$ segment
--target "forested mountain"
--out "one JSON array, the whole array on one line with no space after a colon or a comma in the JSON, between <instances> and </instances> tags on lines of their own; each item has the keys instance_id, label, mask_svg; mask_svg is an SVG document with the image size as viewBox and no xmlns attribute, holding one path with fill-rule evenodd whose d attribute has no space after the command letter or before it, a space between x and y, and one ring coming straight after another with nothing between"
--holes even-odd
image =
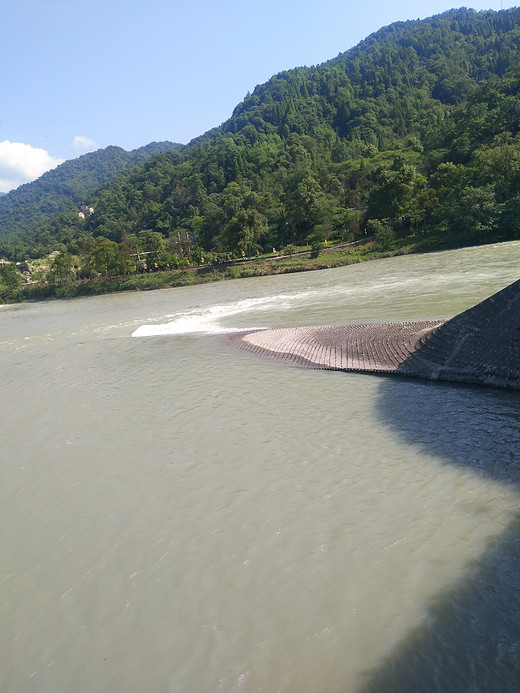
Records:
<instances>
[{"instance_id":1,"label":"forested mountain","mask_svg":"<svg viewBox=\"0 0 520 693\"><path fill-rule=\"evenodd\" d=\"M54 169L45 173L37 180L26 184L2 196L0 203L0 238L12 234L21 235L28 231L39 227L50 218L62 212L77 212L80 204L90 204L92 198L99 188L113 178L119 172L146 161L150 156L172 150L180 149L182 145L169 142L154 142L129 152L119 147L110 146L65 162Z\"/></svg>"},{"instance_id":2,"label":"forested mountain","mask_svg":"<svg viewBox=\"0 0 520 693\"><path fill-rule=\"evenodd\" d=\"M479 12L462 8L424 20L400 22L381 29L350 50L322 65L281 72L246 96L227 122L193 141L180 151L165 151L111 180L95 197L81 198L96 209L85 221L59 218L19 235L16 242L0 243L0 254L12 257L33 256L58 246L71 252L92 254L93 244L112 242L115 255L135 254L135 248L155 252L156 266L168 265L182 238L209 252L248 255L291 244L349 239L373 233L381 247L407 241L423 247L443 247L520 237L520 9Z\"/></svg>"}]
</instances>

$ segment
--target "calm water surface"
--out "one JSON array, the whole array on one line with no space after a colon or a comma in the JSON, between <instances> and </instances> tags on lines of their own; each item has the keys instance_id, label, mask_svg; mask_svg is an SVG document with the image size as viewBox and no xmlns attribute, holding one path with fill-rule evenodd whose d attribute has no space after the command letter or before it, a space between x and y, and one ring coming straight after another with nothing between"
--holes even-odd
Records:
<instances>
[{"instance_id":1,"label":"calm water surface","mask_svg":"<svg viewBox=\"0 0 520 693\"><path fill-rule=\"evenodd\" d=\"M226 329L450 317L519 278L520 242L434 254L390 259L328 271L227 282L188 288L0 308L0 380L3 408L0 424L0 623L0 689L9 693L211 692L401 693L411 691L518 692L520 683L520 398L518 393L292 368L228 349L214 334Z\"/></svg>"}]
</instances>

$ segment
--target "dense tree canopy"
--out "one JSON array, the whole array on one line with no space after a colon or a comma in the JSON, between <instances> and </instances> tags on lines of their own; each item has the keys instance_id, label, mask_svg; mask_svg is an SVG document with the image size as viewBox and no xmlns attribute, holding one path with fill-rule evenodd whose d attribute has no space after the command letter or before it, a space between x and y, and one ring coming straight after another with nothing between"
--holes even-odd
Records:
<instances>
[{"instance_id":1,"label":"dense tree canopy","mask_svg":"<svg viewBox=\"0 0 520 693\"><path fill-rule=\"evenodd\" d=\"M12 235L23 235L29 230L42 228L56 215L66 212L78 213L78 206L90 204L98 189L112 179L120 172L146 161L149 157L162 152L181 148L181 145L168 142L155 142L135 150L128 152L119 147L113 146L67 161L56 168L42 175L37 181L23 185L6 195L0 197L0 238Z\"/></svg>"},{"instance_id":2,"label":"dense tree canopy","mask_svg":"<svg viewBox=\"0 0 520 693\"><path fill-rule=\"evenodd\" d=\"M96 211L83 220L38 189L34 196L44 217L27 224L26 203L9 203L15 231L0 241L0 255L12 259L34 258L59 247L74 255L89 249L91 272L125 271L144 252L152 268L175 266L195 250L239 257L294 244L347 240L370 233L388 245L407 237L427 247L441 247L520 237L520 9L479 12L460 8L422 21L398 22L375 33L354 48L323 65L281 72L246 96L228 121L181 149L169 149L119 173L96 192L81 193L81 176L75 179L74 203L91 203ZM0 200L0 238L2 234L2 206L12 193Z\"/></svg>"}]
</instances>

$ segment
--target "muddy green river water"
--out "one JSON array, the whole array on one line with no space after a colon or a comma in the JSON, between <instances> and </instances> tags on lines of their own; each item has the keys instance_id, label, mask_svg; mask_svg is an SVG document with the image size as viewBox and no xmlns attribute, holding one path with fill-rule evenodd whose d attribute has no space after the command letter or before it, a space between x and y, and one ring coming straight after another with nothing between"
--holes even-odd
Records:
<instances>
[{"instance_id":1,"label":"muddy green river water","mask_svg":"<svg viewBox=\"0 0 520 693\"><path fill-rule=\"evenodd\" d=\"M426 692L517 693L520 688L520 393L507 391L294 368L230 349L218 336L222 331L247 328L452 317L520 277L520 242L417 256L400 257L318 272L234 281L162 291L0 307L0 515L0 689L8 693L221 692L397 693Z\"/></svg>"}]
</instances>

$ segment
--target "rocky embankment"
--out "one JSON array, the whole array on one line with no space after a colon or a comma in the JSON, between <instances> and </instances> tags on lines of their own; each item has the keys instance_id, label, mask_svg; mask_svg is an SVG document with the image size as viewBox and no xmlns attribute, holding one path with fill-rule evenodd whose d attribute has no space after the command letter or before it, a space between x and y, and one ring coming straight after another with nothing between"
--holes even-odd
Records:
<instances>
[{"instance_id":1,"label":"rocky embankment","mask_svg":"<svg viewBox=\"0 0 520 693\"><path fill-rule=\"evenodd\" d=\"M442 380L520 389L520 281L517 281L474 307L446 321L418 321L353 325L314 326L260 330L231 334L226 338L237 348L299 366L321 369L394 374L432 380Z\"/></svg>"}]
</instances>

